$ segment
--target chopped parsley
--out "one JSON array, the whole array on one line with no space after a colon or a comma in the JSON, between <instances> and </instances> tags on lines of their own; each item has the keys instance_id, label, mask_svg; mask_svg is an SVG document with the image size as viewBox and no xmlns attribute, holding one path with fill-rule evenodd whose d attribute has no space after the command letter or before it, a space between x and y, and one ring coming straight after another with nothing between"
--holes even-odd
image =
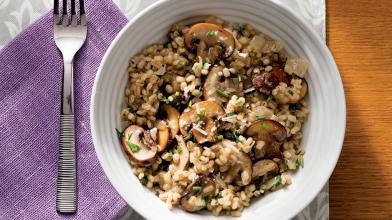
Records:
<instances>
[{"instance_id":1,"label":"chopped parsley","mask_svg":"<svg viewBox=\"0 0 392 220\"><path fill-rule=\"evenodd\" d=\"M128 106L128 112L132 112L131 113L135 112L135 110L133 106L129 105Z\"/></svg>"},{"instance_id":2,"label":"chopped parsley","mask_svg":"<svg viewBox=\"0 0 392 220\"><path fill-rule=\"evenodd\" d=\"M240 82L238 78L232 78L232 82L235 84L239 84L239 82Z\"/></svg>"},{"instance_id":3,"label":"chopped parsley","mask_svg":"<svg viewBox=\"0 0 392 220\"><path fill-rule=\"evenodd\" d=\"M222 195L220 191L215 197L215 199L219 199L224 197Z\"/></svg>"},{"instance_id":4,"label":"chopped parsley","mask_svg":"<svg viewBox=\"0 0 392 220\"><path fill-rule=\"evenodd\" d=\"M231 112L227 113L227 116L231 116L235 115L235 112Z\"/></svg>"},{"instance_id":5,"label":"chopped parsley","mask_svg":"<svg viewBox=\"0 0 392 220\"><path fill-rule=\"evenodd\" d=\"M204 200L207 205L210 200L210 196L204 196L203 199Z\"/></svg>"},{"instance_id":6,"label":"chopped parsley","mask_svg":"<svg viewBox=\"0 0 392 220\"><path fill-rule=\"evenodd\" d=\"M181 146L179 146L177 147L177 151L180 155L181 154L183 150Z\"/></svg>"},{"instance_id":7,"label":"chopped parsley","mask_svg":"<svg viewBox=\"0 0 392 220\"><path fill-rule=\"evenodd\" d=\"M220 45L217 45L217 48L219 51L223 49L224 48Z\"/></svg>"},{"instance_id":8,"label":"chopped parsley","mask_svg":"<svg viewBox=\"0 0 392 220\"><path fill-rule=\"evenodd\" d=\"M304 166L304 159L303 155L298 155L298 157L296 163L297 166L303 168Z\"/></svg>"},{"instance_id":9,"label":"chopped parsley","mask_svg":"<svg viewBox=\"0 0 392 220\"><path fill-rule=\"evenodd\" d=\"M266 101L269 102L271 102L273 100L273 96L271 95L269 95Z\"/></svg>"},{"instance_id":10,"label":"chopped parsley","mask_svg":"<svg viewBox=\"0 0 392 220\"><path fill-rule=\"evenodd\" d=\"M266 116L264 115L259 115L257 116L256 117L257 121L258 120L266 118Z\"/></svg>"},{"instance_id":11,"label":"chopped parsley","mask_svg":"<svg viewBox=\"0 0 392 220\"><path fill-rule=\"evenodd\" d=\"M294 94L294 92L292 90L288 90L288 95L289 93L292 97Z\"/></svg>"},{"instance_id":12,"label":"chopped parsley","mask_svg":"<svg viewBox=\"0 0 392 220\"><path fill-rule=\"evenodd\" d=\"M187 65L188 61L184 60L180 60L178 63L178 66L181 67L185 67Z\"/></svg>"},{"instance_id":13,"label":"chopped parsley","mask_svg":"<svg viewBox=\"0 0 392 220\"><path fill-rule=\"evenodd\" d=\"M168 159L172 160L171 159L173 158L173 154L170 150L168 153Z\"/></svg>"},{"instance_id":14,"label":"chopped parsley","mask_svg":"<svg viewBox=\"0 0 392 220\"><path fill-rule=\"evenodd\" d=\"M120 132L117 128L115 129L118 137L120 138L124 136L124 131Z\"/></svg>"},{"instance_id":15,"label":"chopped parsley","mask_svg":"<svg viewBox=\"0 0 392 220\"><path fill-rule=\"evenodd\" d=\"M132 143L129 141L127 141L127 144L132 152L135 153L139 152L140 151L140 147L136 144Z\"/></svg>"},{"instance_id":16,"label":"chopped parsley","mask_svg":"<svg viewBox=\"0 0 392 220\"><path fill-rule=\"evenodd\" d=\"M199 119L200 120L202 120L205 116L205 110L204 109L200 109L198 113Z\"/></svg>"},{"instance_id":17,"label":"chopped parsley","mask_svg":"<svg viewBox=\"0 0 392 220\"><path fill-rule=\"evenodd\" d=\"M204 63L211 63L211 61L209 57L204 57Z\"/></svg>"},{"instance_id":18,"label":"chopped parsley","mask_svg":"<svg viewBox=\"0 0 392 220\"><path fill-rule=\"evenodd\" d=\"M239 137L234 133L236 132L233 132L233 136L236 142L238 142L239 141Z\"/></svg>"},{"instance_id":19,"label":"chopped parsley","mask_svg":"<svg viewBox=\"0 0 392 220\"><path fill-rule=\"evenodd\" d=\"M192 189L193 192L197 193L201 191L202 189L202 187L200 186L193 186Z\"/></svg>"},{"instance_id":20,"label":"chopped parsley","mask_svg":"<svg viewBox=\"0 0 392 220\"><path fill-rule=\"evenodd\" d=\"M184 137L184 141L187 141L191 139L192 137L193 136L189 134Z\"/></svg>"},{"instance_id":21,"label":"chopped parsley","mask_svg":"<svg viewBox=\"0 0 392 220\"><path fill-rule=\"evenodd\" d=\"M188 107L191 107L192 105L192 101L191 99L188 103Z\"/></svg>"},{"instance_id":22,"label":"chopped parsley","mask_svg":"<svg viewBox=\"0 0 392 220\"><path fill-rule=\"evenodd\" d=\"M144 176L141 180L140 178L139 180L142 185L146 185L148 182L148 178L145 174Z\"/></svg>"},{"instance_id":23,"label":"chopped parsley","mask_svg":"<svg viewBox=\"0 0 392 220\"><path fill-rule=\"evenodd\" d=\"M209 31L206 31L206 36L208 37L215 36L216 35L216 31L211 30L207 30Z\"/></svg>"},{"instance_id":24,"label":"chopped parsley","mask_svg":"<svg viewBox=\"0 0 392 220\"><path fill-rule=\"evenodd\" d=\"M173 79L173 75L171 74L167 76L167 81L171 82Z\"/></svg>"},{"instance_id":25,"label":"chopped parsley","mask_svg":"<svg viewBox=\"0 0 392 220\"><path fill-rule=\"evenodd\" d=\"M218 142L223 140L224 136L223 138L223 135L217 135L216 137L216 141L218 141Z\"/></svg>"},{"instance_id":26,"label":"chopped parsley","mask_svg":"<svg viewBox=\"0 0 392 220\"><path fill-rule=\"evenodd\" d=\"M262 128L268 131L269 127L266 123L262 123L261 126Z\"/></svg>"},{"instance_id":27,"label":"chopped parsley","mask_svg":"<svg viewBox=\"0 0 392 220\"><path fill-rule=\"evenodd\" d=\"M225 91L218 88L215 88L215 91L220 95L226 98L230 98L230 95Z\"/></svg>"},{"instance_id":28,"label":"chopped parsley","mask_svg":"<svg viewBox=\"0 0 392 220\"><path fill-rule=\"evenodd\" d=\"M289 105L289 108L290 112L294 112L301 109L301 105L298 103L293 104Z\"/></svg>"},{"instance_id":29,"label":"chopped parsley","mask_svg":"<svg viewBox=\"0 0 392 220\"><path fill-rule=\"evenodd\" d=\"M160 100L160 102L162 102L166 104L169 104L170 102L171 101L167 98L163 96Z\"/></svg>"}]
</instances>

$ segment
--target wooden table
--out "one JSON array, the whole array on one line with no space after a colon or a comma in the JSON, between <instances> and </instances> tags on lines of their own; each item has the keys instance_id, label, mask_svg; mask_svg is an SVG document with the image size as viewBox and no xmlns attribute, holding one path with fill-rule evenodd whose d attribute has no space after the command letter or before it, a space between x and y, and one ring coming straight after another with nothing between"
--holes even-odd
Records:
<instances>
[{"instance_id":1,"label":"wooden table","mask_svg":"<svg viewBox=\"0 0 392 220\"><path fill-rule=\"evenodd\" d=\"M330 186L330 219L392 219L392 0L371 1L367 0L327 0L328 19L327 28L328 43L339 67L345 89L347 105L347 128L343 150L335 171L331 177Z\"/></svg>"}]
</instances>

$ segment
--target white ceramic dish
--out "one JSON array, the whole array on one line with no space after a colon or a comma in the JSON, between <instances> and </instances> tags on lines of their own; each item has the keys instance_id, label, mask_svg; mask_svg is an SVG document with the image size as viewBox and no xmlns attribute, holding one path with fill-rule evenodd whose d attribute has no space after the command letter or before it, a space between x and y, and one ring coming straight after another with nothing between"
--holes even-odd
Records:
<instances>
[{"instance_id":1,"label":"white ceramic dish","mask_svg":"<svg viewBox=\"0 0 392 220\"><path fill-rule=\"evenodd\" d=\"M345 125L345 100L343 88L337 67L329 51L323 42L313 30L288 11L269 1L235 0L165 0L154 4L142 12L127 24L110 46L103 59L94 83L91 106L91 125L93 141L100 162L107 176L115 188L128 204L147 219L198 219L202 215L187 213L179 209L169 210L163 202L146 188L142 186L132 172L115 132L115 128L121 128L120 110L123 100L123 93L127 80L127 67L129 59L148 45L165 40L165 36L172 24L186 19L208 15L216 15L227 21L238 23L251 23L256 29L276 38L280 38L285 42L288 53L307 58L311 62L309 73L306 77L309 87L309 100L311 111L309 118L304 127L304 137L302 143L306 150L304 168L293 174L293 184L287 188L267 195L253 202L251 206L246 208L239 219L288 219L294 216L311 202L328 180L334 168L339 157L344 137ZM212 214L203 215L203 219L216 219Z\"/></svg>"}]
</instances>

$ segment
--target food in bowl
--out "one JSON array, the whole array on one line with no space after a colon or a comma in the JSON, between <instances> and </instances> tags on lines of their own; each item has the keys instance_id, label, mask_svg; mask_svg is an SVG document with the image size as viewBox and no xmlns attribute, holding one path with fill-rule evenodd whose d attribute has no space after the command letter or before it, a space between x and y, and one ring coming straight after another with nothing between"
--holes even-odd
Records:
<instances>
[{"instance_id":1,"label":"food in bowl","mask_svg":"<svg viewBox=\"0 0 392 220\"><path fill-rule=\"evenodd\" d=\"M305 98L308 92L308 86L304 78L309 64L306 59L287 55L283 50L283 43L255 30L248 24L244 25L230 24L216 17L208 17L205 21L188 25L174 24L168 34L169 41L163 44L158 43L147 47L139 54L131 58L128 69L129 79L125 92L126 107L121 112L126 128L118 133L121 143L135 174L141 183L156 193L170 208L178 206L189 212L210 211L215 215L240 216L244 208L250 205L251 199L288 186L292 181L288 171L293 171L304 165L301 128L308 115L309 111Z\"/></svg>"}]
</instances>

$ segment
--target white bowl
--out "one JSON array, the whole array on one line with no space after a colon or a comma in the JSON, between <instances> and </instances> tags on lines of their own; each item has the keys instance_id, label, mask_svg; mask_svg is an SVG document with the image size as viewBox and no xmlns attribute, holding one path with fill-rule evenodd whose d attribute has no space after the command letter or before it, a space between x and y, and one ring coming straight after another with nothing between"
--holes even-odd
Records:
<instances>
[{"instance_id":1,"label":"white bowl","mask_svg":"<svg viewBox=\"0 0 392 220\"><path fill-rule=\"evenodd\" d=\"M313 29L287 10L269 1L233 0L165 0L152 5L130 21L114 40L103 58L94 84L91 105L91 125L93 141L100 163L111 183L128 204L147 219L198 219L201 215L187 213L179 209L169 210L163 202L146 188L142 186L132 172L116 135L115 128L121 128L120 110L123 100L123 93L127 80L127 67L130 58L152 43L164 41L170 26L174 23L187 19L205 15L216 15L227 21L238 23L251 23L256 29L273 37L282 39L286 45L285 49L288 53L307 58L310 62L309 72L306 78L309 85L309 100L311 112L309 118L304 127L304 137L302 143L306 150L305 159L305 167L297 172L293 173L293 184L287 188L267 195L255 201L245 209L241 217L236 219L288 219L296 215L312 201L326 183L336 164L341 150L345 128L345 100L343 88L337 67L328 49ZM205 219L216 219L211 215L203 215ZM230 217L218 217L221 219Z\"/></svg>"}]
</instances>

